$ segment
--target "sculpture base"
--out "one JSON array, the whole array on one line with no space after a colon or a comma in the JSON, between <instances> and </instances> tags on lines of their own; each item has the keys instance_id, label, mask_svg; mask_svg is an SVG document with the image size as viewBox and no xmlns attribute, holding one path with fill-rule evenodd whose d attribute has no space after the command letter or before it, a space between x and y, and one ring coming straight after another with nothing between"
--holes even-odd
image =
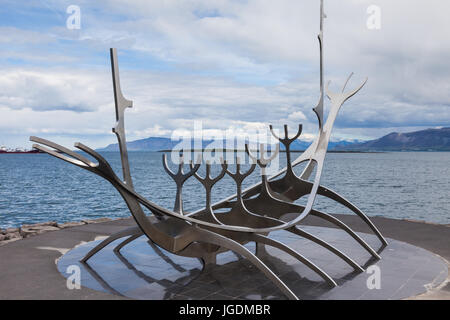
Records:
<instances>
[{"instance_id":1,"label":"sculpture base","mask_svg":"<svg viewBox=\"0 0 450 320\"><path fill-rule=\"evenodd\" d=\"M117 253L112 250L121 240L114 242L90 259L87 265L78 261L100 241L93 241L72 249L58 260L58 269L66 278L71 274L65 272L70 265L78 265L81 269L81 285L96 290L138 299L214 299L286 299L284 295L260 272L249 262L230 252L223 253L217 256L217 265L209 265L205 269L199 260L177 256L149 244L146 237L142 236ZM274 248L266 247L260 257L290 288L301 299L401 299L421 294L441 284L447 277L448 270L445 262L433 253L397 240L388 239L390 245L379 252L383 260L374 261L364 249L342 230L328 228L304 226L303 229L325 240L347 254L368 271L360 274L338 257L314 243L284 231L273 233L269 237L282 241L315 263L331 276L340 285L332 289L314 272L294 258ZM372 247L377 248L381 245L375 236L367 234L360 234ZM376 288L378 270L380 275L380 288ZM251 251L255 250L254 242L246 245ZM380 268L368 268L374 264Z\"/></svg>"}]
</instances>

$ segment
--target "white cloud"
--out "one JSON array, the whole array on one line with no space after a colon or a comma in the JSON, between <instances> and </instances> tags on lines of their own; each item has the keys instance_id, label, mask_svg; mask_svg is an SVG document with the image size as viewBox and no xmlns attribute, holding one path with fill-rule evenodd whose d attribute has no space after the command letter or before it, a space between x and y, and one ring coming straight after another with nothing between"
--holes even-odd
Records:
<instances>
[{"instance_id":1,"label":"white cloud","mask_svg":"<svg viewBox=\"0 0 450 320\"><path fill-rule=\"evenodd\" d=\"M169 136L173 130L193 130L194 121L201 120L206 130L213 134L215 130L225 130L230 129L243 134L248 131L260 130L270 122L278 124L298 107L296 95L286 94L286 91L295 91L302 90L302 84L282 85L281 90L277 87L262 87L238 83L229 79L210 76L191 76L168 73L144 73L137 71L123 71L121 75L122 89L126 97L134 101L134 108L127 110L126 123L129 140L151 136ZM48 135L57 137L70 135L83 136L93 141L95 147L101 146L95 140L98 135L107 136L114 123L114 113L112 83L108 70L56 70L39 69L35 68L31 71L22 69L6 70L0 77L0 111L2 115L0 122L0 132L14 134L20 133ZM298 89L287 88L292 85Z\"/></svg>"},{"instance_id":2,"label":"white cloud","mask_svg":"<svg viewBox=\"0 0 450 320\"><path fill-rule=\"evenodd\" d=\"M143 1L108 0L103 2L79 1L82 12L82 29L74 33L64 29L64 24L52 26L46 32L31 31L18 25L0 28L0 41L8 46L0 54L3 66L0 76L0 131L4 133L33 131L62 136L76 132L83 134L97 146L101 146L113 123L112 89L106 50L111 46L119 47L123 92L135 102L135 108L127 113L127 126L131 138L141 138L147 135L167 135L174 129L191 130L195 119L201 119L208 130L224 130L230 127L237 131L270 123L275 125L304 123L304 137L317 131L317 121L311 110L318 100L318 1L271 0L227 1L165 1L161 0ZM325 77L332 80L331 88L337 91L350 71L357 72L349 88L368 75L370 81L362 91L343 107L336 125L336 136L376 137L392 128L415 128L423 126L450 125L450 67L447 61L450 51L447 32L450 28L450 20L446 18L450 4L442 1L404 0L364 0L330 1L324 2L328 17L325 21ZM379 32L366 29L367 8L371 3L381 7L382 27ZM64 3L47 0L46 5L64 13ZM26 66L11 63L15 58L28 62ZM156 66L170 65L161 72ZM40 63L55 64L51 68Z\"/></svg>"},{"instance_id":3,"label":"white cloud","mask_svg":"<svg viewBox=\"0 0 450 320\"><path fill-rule=\"evenodd\" d=\"M296 121L301 120L305 120L307 119L304 113L300 111L295 111L297 112L294 112L290 114L289 113L288 119L291 120L295 120L293 121L298 120Z\"/></svg>"},{"instance_id":4,"label":"white cloud","mask_svg":"<svg viewBox=\"0 0 450 320\"><path fill-rule=\"evenodd\" d=\"M112 90L105 85L107 73L97 74L82 73L77 70L64 69L66 70L36 69L28 70L18 69L3 70L0 76L0 106L13 109L18 109L29 108L36 111L65 110L69 110L81 112L94 110L103 106L105 102L104 97L105 92Z\"/></svg>"},{"instance_id":5,"label":"white cloud","mask_svg":"<svg viewBox=\"0 0 450 320\"><path fill-rule=\"evenodd\" d=\"M32 44L45 43L45 44L56 41L56 39L50 35L30 30L25 30L14 27L0 27L0 42L2 45L11 44L17 45L18 44L28 44L26 45Z\"/></svg>"}]
</instances>

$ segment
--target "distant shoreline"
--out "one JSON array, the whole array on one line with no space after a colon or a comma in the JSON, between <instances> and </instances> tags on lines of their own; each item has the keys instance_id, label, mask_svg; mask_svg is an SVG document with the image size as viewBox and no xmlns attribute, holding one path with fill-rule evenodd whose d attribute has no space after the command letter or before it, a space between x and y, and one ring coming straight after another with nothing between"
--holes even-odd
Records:
<instances>
[{"instance_id":1,"label":"distant shoreline","mask_svg":"<svg viewBox=\"0 0 450 320\"><path fill-rule=\"evenodd\" d=\"M372 140L349 140L329 141L328 148L331 152L354 153L402 152L450 152L450 127L438 129L428 129L414 132L404 133L393 132L378 139ZM191 137L186 140L175 140L165 137L151 137L127 142L127 145L130 150L153 151L167 152L167 150L177 147L194 147L195 149L210 150L217 148L223 149L236 148L243 148L244 145L238 143L256 143L256 141L248 141L248 139L229 139L208 140L206 137L202 138L197 138ZM311 145L312 141L295 140L291 145L291 149L295 149L297 153L306 150ZM113 143L104 148L98 148L99 151L111 151L118 150L118 143ZM182 141L184 144L178 144ZM234 144L237 140L238 144Z\"/></svg>"},{"instance_id":2,"label":"distant shoreline","mask_svg":"<svg viewBox=\"0 0 450 320\"><path fill-rule=\"evenodd\" d=\"M327 153L333 153L340 154L338 153L347 154L370 154L393 153L412 153L416 152L425 153L446 153L450 152L450 150L376 150L372 151L344 150L328 150ZM164 149L162 150L128 150L128 152L156 152L160 153L163 152L170 152L175 151L170 149ZM192 149L189 151L196 152L206 152L204 151L213 152L215 149ZM225 152L245 152L245 150L222 150ZM120 151L106 150L95 150L98 152L118 152ZM306 150L291 150L291 153L302 153ZM285 153L285 150L280 150L279 153ZM78 149L73 151L79 151Z\"/></svg>"},{"instance_id":3,"label":"distant shoreline","mask_svg":"<svg viewBox=\"0 0 450 320\"><path fill-rule=\"evenodd\" d=\"M450 150L387 150L373 151L339 150L328 150L327 153L340 154L371 154L394 153L445 153L449 153ZM167 152L171 152L175 150L167 149L168 150L127 150L131 153L138 152L154 152L158 153ZM208 149L196 150L194 149L190 152L207 152L213 152L213 149ZM94 150L98 152L119 153L119 151L109 150ZM245 150L224 150L224 152L245 152ZM302 153L306 150L291 150L291 153ZM27 154L32 154L39 155L37 154L46 155L46 153L42 152L36 152L34 153L25 153ZM24 153L0 153L0 155L5 154L13 154L15 155ZM279 153L286 153L286 150L280 150ZM71 151L80 152L77 148ZM56 152L61 153L60 150Z\"/></svg>"},{"instance_id":4,"label":"distant shoreline","mask_svg":"<svg viewBox=\"0 0 450 320\"><path fill-rule=\"evenodd\" d=\"M450 150L375 150L371 151L355 150L328 150L327 153L358 154L370 154L393 153L412 153L416 152L425 153L446 153L450 152ZM157 153L166 152L171 152L176 150L168 149L163 149L161 150L128 150L128 152L159 152ZM190 152L213 152L215 149L191 149ZM245 150L233 150L227 149L229 150L215 150L221 152L245 152ZM119 152L119 150L103 150L95 150L98 152ZM291 153L301 153L305 152L305 150L291 150ZM286 150L280 150L279 153L286 153ZM78 149L73 151L79 151ZM256 149L251 151L257 151Z\"/></svg>"},{"instance_id":5,"label":"distant shoreline","mask_svg":"<svg viewBox=\"0 0 450 320\"><path fill-rule=\"evenodd\" d=\"M191 152L206 152L204 151L212 152L216 151L217 152L247 152L244 150L232 150L228 149L224 150L206 149L192 149ZM385 153L382 151L378 152L378 151L339 151L335 150L337 151L327 151L327 153ZM289 152L294 153L302 153L306 151L304 150L292 150ZM175 150L166 150L152 151L155 152L171 152ZM285 150L281 150L278 152L282 153L286 153L286 151ZM251 150L254 151L258 151L256 150ZM144 151L140 151L141 152L146 152ZM136 152L140 152L138 151L136 151Z\"/></svg>"}]
</instances>

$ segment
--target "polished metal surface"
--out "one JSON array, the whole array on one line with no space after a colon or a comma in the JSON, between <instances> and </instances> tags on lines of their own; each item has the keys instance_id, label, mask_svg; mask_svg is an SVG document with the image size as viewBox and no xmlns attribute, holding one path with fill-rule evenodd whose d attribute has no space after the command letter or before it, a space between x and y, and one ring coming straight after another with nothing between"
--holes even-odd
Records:
<instances>
[{"instance_id":1,"label":"polished metal surface","mask_svg":"<svg viewBox=\"0 0 450 320\"><path fill-rule=\"evenodd\" d=\"M333 223L351 236L376 259L380 259L379 254L351 229L336 218L326 213L319 212L313 209L317 194L325 196L348 207L367 223L384 245L388 244L379 231L358 208L336 193L320 185L321 176L328 145L335 120L342 105L365 85L365 81L353 91L344 92L351 75L347 80L341 92L335 94L323 86L323 1L321 1L319 42L320 48L320 97L318 105L314 109L319 121L319 132L317 138L306 151L292 162L290 145L301 136L302 125L293 137L289 139L288 128L284 126L284 138L277 137L271 125L270 128L272 133L286 148L287 167L274 176L267 177L266 168L279 152L279 146L266 158L263 145L260 145L259 156L251 152L246 145L246 150L253 163L246 172L241 172L241 159L236 157L236 170L232 171L227 163L222 160L222 170L216 178L210 177L211 167L210 163L206 162L206 174L203 178L197 173L201 165L201 158L190 164L190 169L186 174L183 170L184 160L181 154L177 173L173 172L169 169L166 154L163 155L163 167L176 184L177 191L173 210L166 209L148 200L134 190L128 157L124 122L126 108L132 107L132 101L125 99L121 91L116 49L111 49L111 59L116 117L116 124L113 130L117 137L120 149L123 179L119 178L109 164L100 154L80 143L76 143L75 147L93 157L97 162L92 162L80 154L47 140L32 136L30 140L36 142L33 147L93 173L110 182L122 197L137 225L117 233L100 242L80 260L85 263L103 248L118 239L125 238L114 248L117 255L126 246L145 234L152 246L159 247L175 255L201 259L205 267L216 263L218 254L230 250L246 258L257 268L280 290L290 299L298 298L284 281L268 266L260 259L268 246L284 252L313 271L332 287L337 285L336 281L312 261L286 244L267 236L274 231L283 230L314 242L340 258L358 272L364 271L362 267L347 255L328 242L297 227L307 215L313 215ZM182 187L190 177L194 177L204 186L206 198L206 207L191 213L183 211ZM231 177L236 185L236 194L216 204L211 204L211 195L213 186L226 175ZM261 168L262 182L244 191L242 185L244 181L255 169L257 165ZM325 123L323 117L324 92L331 101L330 111ZM293 167L306 162L307 166L299 178L294 172ZM293 202L303 196L307 196L306 206L299 206ZM253 241L258 249L255 255L245 245ZM145 215L142 205L154 215ZM308 181L314 169L316 169L312 182ZM228 211L217 211L219 207Z\"/></svg>"}]
</instances>

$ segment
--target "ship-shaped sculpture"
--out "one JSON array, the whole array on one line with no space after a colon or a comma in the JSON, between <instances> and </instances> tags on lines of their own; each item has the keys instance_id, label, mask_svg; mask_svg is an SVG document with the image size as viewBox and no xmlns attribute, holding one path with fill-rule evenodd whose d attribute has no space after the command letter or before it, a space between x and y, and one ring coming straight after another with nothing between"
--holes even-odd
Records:
<instances>
[{"instance_id":1,"label":"ship-shaped sculpture","mask_svg":"<svg viewBox=\"0 0 450 320\"><path fill-rule=\"evenodd\" d=\"M358 272L364 271L363 267L333 245L298 227L306 216L311 215L330 222L347 233L376 259L380 259L379 254L348 226L333 215L313 209L317 195L324 196L345 206L365 222L379 239L383 248L387 245L386 240L366 215L354 205L336 192L320 184L326 152L335 120L342 105L365 85L367 79L354 90L345 91L351 74L340 92L329 91L329 84L324 88L323 59L323 21L325 17L322 0L320 6L320 32L318 37L320 50L320 95L318 105L313 109L318 119L318 134L311 146L295 160L291 159L290 145L301 136L302 126L290 138L287 126L284 126L284 136L278 137L271 125L270 131L286 149L286 168L269 178L265 170L280 149L272 151L269 157L262 144L256 154L246 146L246 152L253 163L247 171L241 172L241 159L237 157L234 171L226 162L222 160L222 171L215 177L211 177L211 163L205 162L206 175L202 177L198 172L202 161L191 162L189 172L183 172L184 162L181 154L177 172L172 172L167 165L166 156L163 154L163 166L176 184L177 192L173 211L162 207L145 198L134 189L128 158L124 121L125 110L132 106L132 102L124 97L121 90L116 49L110 49L117 125L112 129L117 137L120 149L123 178L119 178L105 159L92 149L80 143L75 143L75 147L93 157L98 162L93 162L80 154L50 141L32 136L30 140L36 142L33 147L98 175L110 182L124 199L137 225L121 231L108 237L87 253L82 262L87 263L90 258L110 243L118 239L125 238L114 250L118 252L126 245L144 234L152 244L177 255L202 259L205 265L214 264L218 253L230 250L249 260L290 299L298 299L292 290L259 257L266 245L282 250L310 268L332 287L338 285L324 270L295 250L285 244L270 238L270 233L281 229L312 241L333 253ZM194 212L183 211L182 187L189 178L197 179L205 188L206 207ZM214 185L226 175L230 176L236 184L236 194L213 204L211 198ZM261 169L261 182L243 191L242 184L258 165ZM332 103L328 115L324 120L324 98L325 94ZM305 169L298 177L292 168L306 162ZM249 251L244 245L249 242L256 242L256 253ZM307 197L306 205L302 206L293 202L302 197ZM145 215L142 206L151 211L153 215ZM313 180L309 181L314 171ZM294 217L286 220L285 216Z\"/></svg>"}]
</instances>

